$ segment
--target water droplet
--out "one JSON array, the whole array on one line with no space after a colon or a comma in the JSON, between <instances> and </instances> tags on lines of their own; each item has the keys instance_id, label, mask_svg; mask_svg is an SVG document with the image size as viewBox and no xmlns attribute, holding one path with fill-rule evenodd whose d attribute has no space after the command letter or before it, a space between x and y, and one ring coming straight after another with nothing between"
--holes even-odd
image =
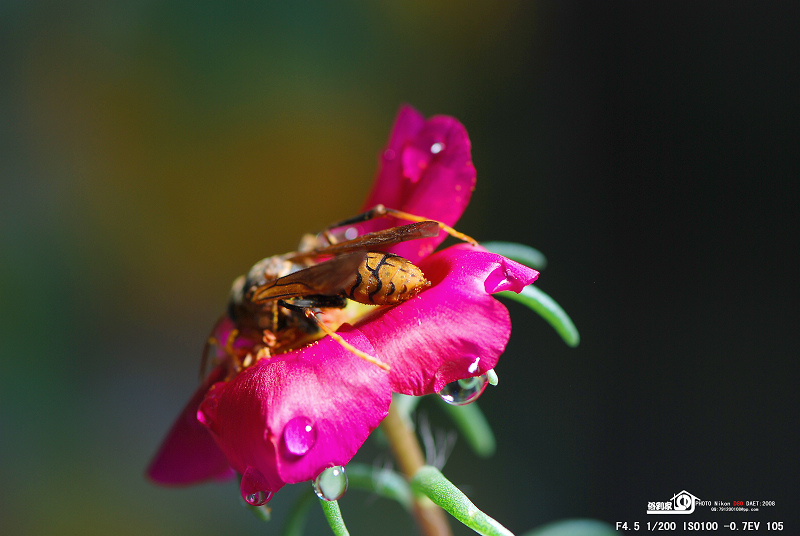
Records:
<instances>
[{"instance_id":1,"label":"water droplet","mask_svg":"<svg viewBox=\"0 0 800 536\"><path fill-rule=\"evenodd\" d=\"M350 240L355 239L358 235L358 229L354 227L348 227L344 233L345 239Z\"/></svg>"},{"instance_id":2,"label":"water droplet","mask_svg":"<svg viewBox=\"0 0 800 536\"><path fill-rule=\"evenodd\" d=\"M313 487L316 494L320 499L331 501L337 500L343 496L347 489L348 481L344 467L340 466L335 466L325 470L314 480Z\"/></svg>"},{"instance_id":3,"label":"water droplet","mask_svg":"<svg viewBox=\"0 0 800 536\"><path fill-rule=\"evenodd\" d=\"M207 410L203 405L197 410L196 415L197 420L202 424L207 427L211 427L213 421L205 410Z\"/></svg>"},{"instance_id":4,"label":"water droplet","mask_svg":"<svg viewBox=\"0 0 800 536\"><path fill-rule=\"evenodd\" d=\"M266 480L260 472L252 466L248 466L243 475L240 486L240 491L243 498L250 506L261 506L270 500L273 494L268 488Z\"/></svg>"},{"instance_id":5,"label":"water droplet","mask_svg":"<svg viewBox=\"0 0 800 536\"><path fill-rule=\"evenodd\" d=\"M316 441L316 429L311 420L303 416L299 416L290 420L285 426L283 430L283 441L287 452L291 455L299 457L305 455L314 445Z\"/></svg>"},{"instance_id":6,"label":"water droplet","mask_svg":"<svg viewBox=\"0 0 800 536\"><path fill-rule=\"evenodd\" d=\"M487 376L488 383L493 386L497 385L499 380L498 376L494 369L490 369L486 374Z\"/></svg>"},{"instance_id":7,"label":"water droplet","mask_svg":"<svg viewBox=\"0 0 800 536\"><path fill-rule=\"evenodd\" d=\"M219 397L221 391L215 384L208 392L199 407L196 413L196 419L214 433L219 433L217 429L215 421L216 421Z\"/></svg>"},{"instance_id":8,"label":"water droplet","mask_svg":"<svg viewBox=\"0 0 800 536\"><path fill-rule=\"evenodd\" d=\"M482 375L460 380L448 384L437 394L447 403L453 405L466 405L476 400L483 392L487 384L488 375Z\"/></svg>"},{"instance_id":9,"label":"water droplet","mask_svg":"<svg viewBox=\"0 0 800 536\"><path fill-rule=\"evenodd\" d=\"M389 160L393 160L396 156L396 152L392 149L386 149L383 154L384 159Z\"/></svg>"},{"instance_id":10,"label":"water droplet","mask_svg":"<svg viewBox=\"0 0 800 536\"><path fill-rule=\"evenodd\" d=\"M476 359L469 365L467 370L470 374L475 373L478 369L479 364L480 360L480 357L476 357Z\"/></svg>"},{"instance_id":11,"label":"water droplet","mask_svg":"<svg viewBox=\"0 0 800 536\"><path fill-rule=\"evenodd\" d=\"M431 145L430 150L432 154L437 154L444 150L445 148L445 144L441 142L436 142Z\"/></svg>"},{"instance_id":12,"label":"water droplet","mask_svg":"<svg viewBox=\"0 0 800 536\"><path fill-rule=\"evenodd\" d=\"M249 504L253 506L260 506L268 502L269 496L268 492L262 491L257 491L256 493L250 494L245 497L245 501Z\"/></svg>"}]
</instances>

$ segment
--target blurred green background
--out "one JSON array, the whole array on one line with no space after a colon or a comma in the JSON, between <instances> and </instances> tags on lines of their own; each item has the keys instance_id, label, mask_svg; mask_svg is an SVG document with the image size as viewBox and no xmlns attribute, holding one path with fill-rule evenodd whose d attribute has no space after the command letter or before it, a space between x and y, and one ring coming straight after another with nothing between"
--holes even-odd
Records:
<instances>
[{"instance_id":1,"label":"blurred green background","mask_svg":"<svg viewBox=\"0 0 800 536\"><path fill-rule=\"evenodd\" d=\"M273 501L276 522L266 527L241 507L235 483L169 490L146 483L142 473L168 427L195 387L201 347L224 304L231 280L263 256L293 249L300 235L357 212L366 194L397 108L406 101L425 113L457 116L470 132L479 184L459 229L481 240L511 240L539 247L551 261L537 283L568 310L582 335L581 346L569 350L543 321L511 303L515 333L497 369L501 382L480 399L498 434L498 455L479 460L460 442L444 471L490 514L518 533L563 516L645 521L646 501L665 501L682 489L709 500L776 500L770 520L797 521L797 288L798 8L796 3L480 2L175 2L0 2L0 533L11 535L78 534L275 534L297 488L288 488ZM410 534L414 528L396 505L353 491L340 502L352 534ZM360 461L383 464L387 458L370 445ZM425 407L436 426L447 426L431 403ZM322 530L321 514L315 510L309 535Z\"/></svg>"}]
</instances>

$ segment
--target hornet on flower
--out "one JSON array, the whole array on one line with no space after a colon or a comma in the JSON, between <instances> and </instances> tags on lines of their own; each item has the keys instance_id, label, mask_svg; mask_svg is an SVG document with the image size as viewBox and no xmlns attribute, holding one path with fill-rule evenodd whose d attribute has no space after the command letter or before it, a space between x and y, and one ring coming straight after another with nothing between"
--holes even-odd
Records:
<instances>
[{"instance_id":1,"label":"hornet on flower","mask_svg":"<svg viewBox=\"0 0 800 536\"><path fill-rule=\"evenodd\" d=\"M485 375L494 368L510 337L511 325L508 310L491 295L506 290L519 292L537 278L539 272L486 250L452 228L468 204L476 181L466 129L451 116L426 118L407 105L400 110L388 142L381 155L378 175L360 213L304 240L296 252L264 258L233 284L227 314L214 327L204 360L214 365L171 429L148 469L149 478L164 485L184 485L241 474L241 496L251 504L262 504L286 484L312 480L329 468L346 465L388 413L393 392L417 396L439 392L450 383ZM433 252L448 234L466 242Z\"/></svg>"}]
</instances>

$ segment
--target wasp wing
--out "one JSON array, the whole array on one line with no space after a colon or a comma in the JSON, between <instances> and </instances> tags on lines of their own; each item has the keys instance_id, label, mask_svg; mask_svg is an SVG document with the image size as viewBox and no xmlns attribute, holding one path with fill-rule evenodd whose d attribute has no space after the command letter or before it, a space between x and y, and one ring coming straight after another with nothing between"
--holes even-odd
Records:
<instances>
[{"instance_id":1,"label":"wasp wing","mask_svg":"<svg viewBox=\"0 0 800 536\"><path fill-rule=\"evenodd\" d=\"M328 255L339 255L359 250L373 250L410 240L437 236L440 228L438 223L434 221L424 221L364 234L350 240L315 249L307 252L300 252L289 259L293 261Z\"/></svg>"},{"instance_id":2,"label":"wasp wing","mask_svg":"<svg viewBox=\"0 0 800 536\"><path fill-rule=\"evenodd\" d=\"M270 300L285 299L303 296L318 295L333 295L340 294L347 286L351 286L360 265L367 257L367 253L364 249L357 251L337 256L329 260L300 270L258 286L254 287L248 291L248 297L254 303L262 303Z\"/></svg>"}]
</instances>

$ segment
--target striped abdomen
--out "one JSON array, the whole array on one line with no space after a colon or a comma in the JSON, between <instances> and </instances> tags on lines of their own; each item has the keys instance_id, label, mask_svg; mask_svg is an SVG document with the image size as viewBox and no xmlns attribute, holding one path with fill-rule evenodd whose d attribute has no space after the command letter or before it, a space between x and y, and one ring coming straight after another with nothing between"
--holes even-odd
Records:
<instances>
[{"instance_id":1,"label":"striped abdomen","mask_svg":"<svg viewBox=\"0 0 800 536\"><path fill-rule=\"evenodd\" d=\"M346 290L347 297L359 303L381 305L394 305L408 300L430 285L419 268L408 260L393 254L374 252L368 252L366 260L359 267L353 285Z\"/></svg>"}]
</instances>

